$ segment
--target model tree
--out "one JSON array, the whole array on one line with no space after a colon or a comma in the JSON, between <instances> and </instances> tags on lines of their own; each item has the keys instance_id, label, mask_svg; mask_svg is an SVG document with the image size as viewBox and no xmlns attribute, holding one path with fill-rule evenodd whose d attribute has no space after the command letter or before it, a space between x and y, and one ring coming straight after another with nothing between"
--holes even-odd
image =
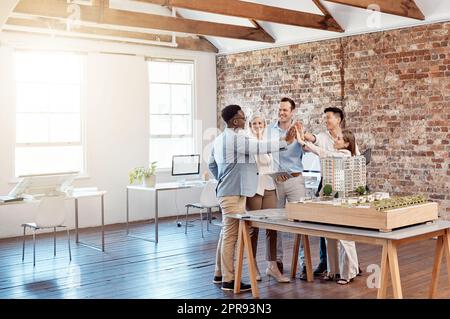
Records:
<instances>
[{"instance_id":1,"label":"model tree","mask_svg":"<svg viewBox=\"0 0 450 319\"><path fill-rule=\"evenodd\" d=\"M361 186L357 187L355 191L360 195L364 195L365 191L366 191L364 186Z\"/></svg>"},{"instance_id":2,"label":"model tree","mask_svg":"<svg viewBox=\"0 0 450 319\"><path fill-rule=\"evenodd\" d=\"M330 184L326 184L323 189L323 194L326 196L331 196L333 189L332 191L332 186Z\"/></svg>"}]
</instances>

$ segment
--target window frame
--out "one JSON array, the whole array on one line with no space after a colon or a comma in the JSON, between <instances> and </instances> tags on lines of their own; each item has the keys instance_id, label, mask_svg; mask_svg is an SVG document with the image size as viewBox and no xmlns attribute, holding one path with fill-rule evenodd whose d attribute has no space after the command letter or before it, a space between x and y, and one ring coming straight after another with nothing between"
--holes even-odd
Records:
<instances>
[{"instance_id":1,"label":"window frame","mask_svg":"<svg viewBox=\"0 0 450 319\"><path fill-rule=\"evenodd\" d=\"M12 176L11 183L17 183L20 175L17 175L16 168L16 149L22 147L56 147L81 146L82 152L82 168L77 178L88 178L87 166L86 126L86 105L87 83L87 54L80 52L53 51L41 50L19 49L15 49L13 58L14 60L14 71L15 73L16 59L16 53L32 53L39 54L39 53L60 55L62 54L76 56L80 57L81 66L79 83L63 83L43 81L42 82L28 81L18 81L16 77L14 77L15 100L13 113L14 119L13 149L12 172ZM17 116L19 113L26 114L45 114L49 115L54 114L79 114L80 120L80 134L79 141L75 142L17 142ZM79 112L18 112L17 107L17 86L22 83L37 84L50 86L54 85L69 84L79 84L80 103ZM60 173L55 171L56 172L45 172L48 173Z\"/></svg>"},{"instance_id":2,"label":"window frame","mask_svg":"<svg viewBox=\"0 0 450 319\"><path fill-rule=\"evenodd\" d=\"M154 161L150 156L150 145L152 139L163 139L186 138L190 138L192 142L192 153L195 153L197 149L197 142L195 138L196 134L195 122L197 106L196 105L196 63L195 59L160 58L148 57L146 59L148 80L149 98L148 104L149 116L148 120L149 126L149 141L148 139L149 147L149 161ZM191 104L190 113L152 113L150 100L151 98L151 88L152 84L169 85L170 95L170 106L172 110L172 85L190 86L191 98ZM150 62L158 62L181 63L192 64L192 74L191 83L167 82L155 82L150 79ZM190 116L190 134L151 134L151 120L152 116L169 116L170 118L171 132L172 130L173 116ZM162 172L171 172L171 163L167 166L159 166L157 171Z\"/></svg>"}]
</instances>

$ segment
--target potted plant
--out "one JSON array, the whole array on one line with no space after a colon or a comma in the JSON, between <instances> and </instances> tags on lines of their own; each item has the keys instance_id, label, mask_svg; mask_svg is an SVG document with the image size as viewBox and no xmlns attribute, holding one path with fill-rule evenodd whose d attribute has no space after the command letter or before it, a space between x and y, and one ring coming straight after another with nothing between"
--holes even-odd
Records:
<instances>
[{"instance_id":1,"label":"potted plant","mask_svg":"<svg viewBox=\"0 0 450 319\"><path fill-rule=\"evenodd\" d=\"M133 169L129 172L129 178L130 184L133 184L136 180L140 182L138 183L143 183L143 186L150 187L154 187L156 183L156 165L157 161L151 163L148 167L137 167Z\"/></svg>"}]
</instances>

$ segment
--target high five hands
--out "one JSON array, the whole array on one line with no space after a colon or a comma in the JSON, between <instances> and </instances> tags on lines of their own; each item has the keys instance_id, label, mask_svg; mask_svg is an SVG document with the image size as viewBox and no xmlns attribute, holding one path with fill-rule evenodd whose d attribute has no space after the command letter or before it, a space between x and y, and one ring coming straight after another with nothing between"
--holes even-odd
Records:
<instances>
[{"instance_id":1,"label":"high five hands","mask_svg":"<svg viewBox=\"0 0 450 319\"><path fill-rule=\"evenodd\" d=\"M295 124L293 127L292 125L286 134L286 135L285 139L288 144L291 144L296 138L296 133Z\"/></svg>"},{"instance_id":2,"label":"high five hands","mask_svg":"<svg viewBox=\"0 0 450 319\"><path fill-rule=\"evenodd\" d=\"M296 122L294 126L293 127L295 128L296 136L297 141L302 145L305 145L305 135L302 124L300 122Z\"/></svg>"}]
</instances>

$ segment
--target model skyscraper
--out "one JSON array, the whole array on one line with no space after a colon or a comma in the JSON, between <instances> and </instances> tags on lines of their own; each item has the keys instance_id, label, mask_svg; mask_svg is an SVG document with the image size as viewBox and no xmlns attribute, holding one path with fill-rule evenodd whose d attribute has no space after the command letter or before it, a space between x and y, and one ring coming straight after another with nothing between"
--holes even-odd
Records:
<instances>
[{"instance_id":1,"label":"model skyscraper","mask_svg":"<svg viewBox=\"0 0 450 319\"><path fill-rule=\"evenodd\" d=\"M346 157L340 158L330 157L321 159L321 166L323 182L323 186L328 184L332 186L333 192L338 192L341 197L345 197L354 192L357 187L361 186L366 187L366 164L364 156L355 156L351 157Z\"/></svg>"}]
</instances>

